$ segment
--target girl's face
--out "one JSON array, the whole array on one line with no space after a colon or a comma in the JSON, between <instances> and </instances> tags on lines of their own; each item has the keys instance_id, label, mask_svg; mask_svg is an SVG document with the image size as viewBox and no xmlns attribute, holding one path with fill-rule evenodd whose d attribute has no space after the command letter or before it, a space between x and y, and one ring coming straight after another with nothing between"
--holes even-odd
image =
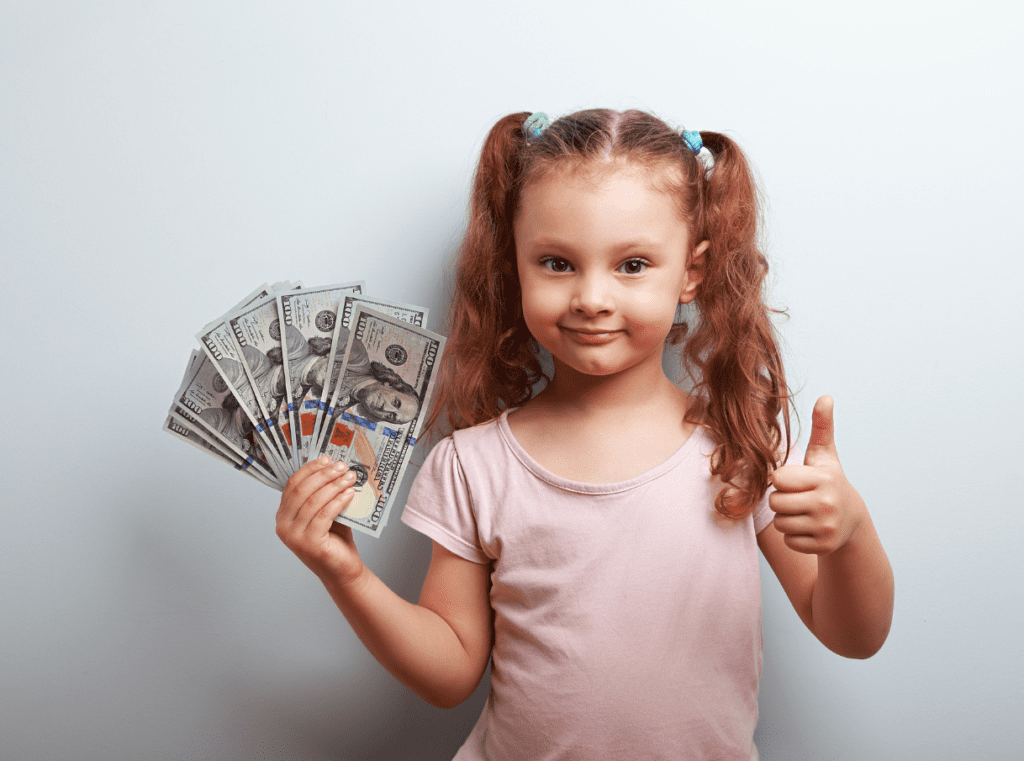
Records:
<instances>
[{"instance_id":1,"label":"girl's face","mask_svg":"<svg viewBox=\"0 0 1024 761\"><path fill-rule=\"evenodd\" d=\"M554 172L524 187L514 229L524 320L535 339L552 354L557 368L563 364L588 375L611 375L640 365L660 368L662 354L678 303L692 301L700 278L698 264L708 244L704 242L692 250L688 226L671 195L653 185L650 172L625 164L601 172Z\"/></svg>"}]
</instances>

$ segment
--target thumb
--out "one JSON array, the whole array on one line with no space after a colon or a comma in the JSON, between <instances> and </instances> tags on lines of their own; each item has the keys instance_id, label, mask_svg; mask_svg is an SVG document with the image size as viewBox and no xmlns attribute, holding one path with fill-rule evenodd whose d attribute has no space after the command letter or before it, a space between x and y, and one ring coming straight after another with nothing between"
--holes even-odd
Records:
<instances>
[{"instance_id":1,"label":"thumb","mask_svg":"<svg viewBox=\"0 0 1024 761\"><path fill-rule=\"evenodd\" d=\"M834 400L829 396L822 396L817 400L812 413L812 430L809 442L806 450L804 464L811 465L818 463L822 458L830 456L839 459L834 442L834 422L833 418Z\"/></svg>"}]
</instances>

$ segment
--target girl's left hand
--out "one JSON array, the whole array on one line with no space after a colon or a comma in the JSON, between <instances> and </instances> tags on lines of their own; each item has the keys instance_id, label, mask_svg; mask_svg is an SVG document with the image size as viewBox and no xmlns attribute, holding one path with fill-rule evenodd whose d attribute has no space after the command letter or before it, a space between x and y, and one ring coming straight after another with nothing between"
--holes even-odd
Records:
<instances>
[{"instance_id":1,"label":"girl's left hand","mask_svg":"<svg viewBox=\"0 0 1024 761\"><path fill-rule=\"evenodd\" d=\"M776 490L769 497L769 505L775 513L774 524L777 530L784 535L784 543L793 550L806 554L827 555L843 547L857 530L867 512L863 499L847 479L840 464L834 441L833 399L827 395L817 399L812 415L813 429L806 451L803 465L787 464L775 470L772 479Z\"/></svg>"}]
</instances>

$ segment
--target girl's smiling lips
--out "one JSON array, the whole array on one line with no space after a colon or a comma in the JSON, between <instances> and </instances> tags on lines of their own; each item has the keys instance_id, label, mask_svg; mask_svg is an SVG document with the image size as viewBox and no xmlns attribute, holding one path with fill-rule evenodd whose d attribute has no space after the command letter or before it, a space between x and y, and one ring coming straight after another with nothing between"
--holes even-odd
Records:
<instances>
[{"instance_id":1,"label":"girl's smiling lips","mask_svg":"<svg viewBox=\"0 0 1024 761\"><path fill-rule=\"evenodd\" d=\"M619 330L604 330L589 328L573 328L561 325L558 327L571 338L580 343L591 345L598 345L611 342L623 331Z\"/></svg>"}]
</instances>

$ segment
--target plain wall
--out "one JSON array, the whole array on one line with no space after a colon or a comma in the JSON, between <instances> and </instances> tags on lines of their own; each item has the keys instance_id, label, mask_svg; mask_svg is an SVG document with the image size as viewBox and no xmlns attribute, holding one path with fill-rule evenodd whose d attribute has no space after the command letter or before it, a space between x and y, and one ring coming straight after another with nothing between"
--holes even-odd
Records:
<instances>
[{"instance_id":1,"label":"plain wall","mask_svg":"<svg viewBox=\"0 0 1024 761\"><path fill-rule=\"evenodd\" d=\"M1024 628L1021 489L1022 265L1022 11L1008 3L933 3L445 2L8 2L0 3L0 251L3 257L3 494L0 559L0 757L14 759L449 759L468 732L486 696L486 682L469 702L447 713L420 702L370 658L318 583L273 534L277 494L160 431L198 330L263 281L301 278L308 286L363 278L373 293L444 312L443 270L460 237L475 157L490 125L508 111L543 110L554 116L582 107L645 108L689 129L726 130L747 150L765 190L772 301L791 315L780 327L805 439L814 400L826 392L836 398L837 447L848 475L866 499L895 571L898 601L890 640L874 659L850 662L828 652L803 628L767 566L763 581L765 657L757 740L764 760L1013 758L1024 744L1021 633ZM404 596L416 599L430 544L395 518L380 539L358 537L366 562Z\"/></svg>"}]
</instances>

